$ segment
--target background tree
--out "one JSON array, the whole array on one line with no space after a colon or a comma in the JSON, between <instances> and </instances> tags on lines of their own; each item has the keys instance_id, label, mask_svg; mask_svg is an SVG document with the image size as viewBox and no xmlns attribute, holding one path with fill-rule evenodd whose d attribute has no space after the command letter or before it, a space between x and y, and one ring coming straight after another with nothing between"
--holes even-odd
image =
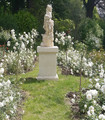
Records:
<instances>
[{"instance_id":1,"label":"background tree","mask_svg":"<svg viewBox=\"0 0 105 120\"><path fill-rule=\"evenodd\" d=\"M46 10L46 7L49 2L49 0L27 0L26 3L28 11L32 13L38 20L39 22L38 30L41 34L42 33L44 32L43 27L43 21Z\"/></svg>"},{"instance_id":2,"label":"background tree","mask_svg":"<svg viewBox=\"0 0 105 120\"><path fill-rule=\"evenodd\" d=\"M60 3L59 0L53 0L53 4L52 4L53 6L53 10L55 18L57 18L59 20L60 19L64 19L62 20L68 19L73 20L73 21L75 25L75 30L73 32L74 36L73 34L75 40L79 39L78 38L78 34L77 31L79 23L81 22L85 15L83 8L84 9L82 6L82 2L79 0L60 0Z\"/></svg>"},{"instance_id":3,"label":"background tree","mask_svg":"<svg viewBox=\"0 0 105 120\"><path fill-rule=\"evenodd\" d=\"M17 13L20 9L24 9L25 7L25 0L10 0L11 7L12 13Z\"/></svg>"},{"instance_id":4,"label":"background tree","mask_svg":"<svg viewBox=\"0 0 105 120\"><path fill-rule=\"evenodd\" d=\"M0 10L1 12L5 12L10 11L10 1L12 0L0 0Z\"/></svg>"},{"instance_id":5,"label":"background tree","mask_svg":"<svg viewBox=\"0 0 105 120\"><path fill-rule=\"evenodd\" d=\"M105 19L105 0L100 0L100 1L97 6L98 12L101 18Z\"/></svg>"},{"instance_id":6,"label":"background tree","mask_svg":"<svg viewBox=\"0 0 105 120\"><path fill-rule=\"evenodd\" d=\"M101 1L99 0L83 0L83 3L86 10L86 17L92 18L93 17L93 13L94 7Z\"/></svg>"}]
</instances>

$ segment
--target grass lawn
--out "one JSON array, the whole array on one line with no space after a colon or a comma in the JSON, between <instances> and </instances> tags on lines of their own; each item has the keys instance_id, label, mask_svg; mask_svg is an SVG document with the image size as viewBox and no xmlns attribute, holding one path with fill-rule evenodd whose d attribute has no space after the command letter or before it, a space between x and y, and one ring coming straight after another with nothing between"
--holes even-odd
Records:
<instances>
[{"instance_id":1,"label":"grass lawn","mask_svg":"<svg viewBox=\"0 0 105 120\"><path fill-rule=\"evenodd\" d=\"M65 95L70 91L78 91L79 87L79 77L77 77L69 75L70 76L61 75L60 69L58 70L59 80L57 81L38 81L35 79L38 74L38 64L36 64L35 70L21 75L22 78L27 78L25 82L21 86L23 90L25 90L27 94L27 98L24 104L24 108L25 112L23 116L23 120L73 120L72 117L72 112L71 114L69 103L68 105L66 98L65 100ZM86 81L84 79L82 82L82 85L83 87L85 83L86 85Z\"/></svg>"}]
</instances>

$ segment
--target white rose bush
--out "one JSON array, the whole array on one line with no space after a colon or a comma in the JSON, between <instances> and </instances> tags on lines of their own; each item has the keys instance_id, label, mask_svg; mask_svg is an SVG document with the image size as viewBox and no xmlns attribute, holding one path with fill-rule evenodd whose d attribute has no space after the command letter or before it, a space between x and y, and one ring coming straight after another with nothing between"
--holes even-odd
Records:
<instances>
[{"instance_id":1,"label":"white rose bush","mask_svg":"<svg viewBox=\"0 0 105 120\"><path fill-rule=\"evenodd\" d=\"M65 68L65 70L69 71L69 74L74 75L80 75L80 70L82 73L82 75L89 78L89 84L88 89L86 89L84 88L79 95L79 98L78 95L74 97L70 100L73 105L78 104L79 108L80 115L80 119L87 120L105 120L105 68L103 62L102 63L97 61L94 62L91 57L87 56L86 55L84 50L78 50L73 47L74 43L72 41L71 37L69 37L63 32L64 33L56 33L57 37L56 39L55 37L55 42L60 46L61 44L60 50L57 57L58 61L58 65L59 65L63 68ZM62 48L65 43L68 37L69 38L70 38L69 43L70 44L66 50L66 53Z\"/></svg>"},{"instance_id":2,"label":"white rose bush","mask_svg":"<svg viewBox=\"0 0 105 120\"><path fill-rule=\"evenodd\" d=\"M59 51L57 57L58 64L62 69L62 73L66 71L66 75L70 74L73 75L79 75L80 77L80 89L79 94L73 94L73 98L71 99L71 103L74 104L78 104L80 116L83 116L79 119L88 120L105 120L105 68L103 60L102 62L94 61L91 54L87 55L87 52L83 43L79 44L78 43L79 47L76 48L75 44L72 37L63 32L61 33L56 33L58 32L55 33L56 37L54 43L59 47ZM17 77L19 73L24 73L31 70L35 67L36 55L35 46L36 48L38 33L35 29L32 29L32 31L27 33L25 32L22 34L16 34L14 29L6 34L5 40L6 38L7 40L7 44L6 42L5 48L8 47L8 49L3 52L3 55L0 59L0 120L15 120L16 118L18 106L19 102L20 104L21 97L21 93L18 87L17 82L12 82L12 80L5 77L4 78L5 74L15 74L17 78L13 81L18 81L18 77ZM89 79L89 84L88 88L81 89L81 77L82 75L87 78ZM2 33L3 34L6 32Z\"/></svg>"},{"instance_id":3,"label":"white rose bush","mask_svg":"<svg viewBox=\"0 0 105 120\"><path fill-rule=\"evenodd\" d=\"M55 34L56 38L55 39L55 43L59 48L61 50L67 51L69 47L70 48L74 43L72 42L73 38L69 35L65 35L67 34L64 32L60 33L56 32Z\"/></svg>"},{"instance_id":4,"label":"white rose bush","mask_svg":"<svg viewBox=\"0 0 105 120\"><path fill-rule=\"evenodd\" d=\"M82 65L81 64L81 56L80 52L76 50L72 47L73 48L70 48L67 52L67 60L66 57L66 53L62 51L58 53L58 65L59 65L69 70L67 71L70 71L70 74L79 75L80 74L80 70L82 66L82 73L83 74L86 76L91 75L92 71L93 63L91 60L92 59L88 59L84 56L82 59Z\"/></svg>"},{"instance_id":5,"label":"white rose bush","mask_svg":"<svg viewBox=\"0 0 105 120\"><path fill-rule=\"evenodd\" d=\"M35 48L37 36L38 36L38 32L34 29L32 29L32 31L27 33L25 32L22 34L16 34L14 29L7 33L4 29L1 34L0 32L0 37L2 37L4 36L5 41L8 41L4 43L6 44L4 46L3 44L3 49L0 49L2 55L0 59L0 120L16 120L18 115L18 106L22 105L21 104L22 98L21 90L19 87L18 75L20 73L24 73L31 70L35 67L36 56L36 52ZM16 75L16 78L11 78L13 77L8 78L4 76L9 74L13 74ZM0 47L2 47L1 45ZM7 48L9 49L6 49Z\"/></svg>"},{"instance_id":6,"label":"white rose bush","mask_svg":"<svg viewBox=\"0 0 105 120\"><path fill-rule=\"evenodd\" d=\"M3 64L4 63L0 63L0 120L15 120L16 118L17 112L17 108L21 98L21 95L19 89L16 87L17 86L11 83L11 80L8 79L3 76L4 71Z\"/></svg>"},{"instance_id":7,"label":"white rose bush","mask_svg":"<svg viewBox=\"0 0 105 120\"><path fill-rule=\"evenodd\" d=\"M57 38L55 38L55 42L59 45L60 49L60 51L59 51L57 59L58 59L58 65L60 65L60 66L70 72L69 73L69 74L80 75L80 68L82 72L82 74L87 75L85 76L91 75L92 71L93 63L91 59L90 58L88 59L87 60L86 56L81 54L82 52L78 50L74 49L73 44L74 46L73 38L69 35L65 35L67 34L63 32L61 33L57 33L56 31L56 34Z\"/></svg>"},{"instance_id":8,"label":"white rose bush","mask_svg":"<svg viewBox=\"0 0 105 120\"><path fill-rule=\"evenodd\" d=\"M21 50L19 54L18 53L17 51L13 52L14 51L9 51L7 55L4 56L4 59L2 59L5 63L5 68L7 73L14 74L17 72L18 69L18 73L23 73L33 69L35 67L34 63L35 63L36 56L36 52L31 49L32 50L26 49L28 50Z\"/></svg>"},{"instance_id":9,"label":"white rose bush","mask_svg":"<svg viewBox=\"0 0 105 120\"><path fill-rule=\"evenodd\" d=\"M90 83L88 87L89 88L85 90L81 96L81 99L79 101L77 100L78 103L80 108L80 114L83 114L85 119L88 120L105 120L105 77L101 78L103 77L97 76L96 78L94 77L89 79ZM104 74L103 76L105 76Z\"/></svg>"},{"instance_id":10,"label":"white rose bush","mask_svg":"<svg viewBox=\"0 0 105 120\"><path fill-rule=\"evenodd\" d=\"M38 35L38 32L34 29L32 29L32 31L27 33L25 32L22 34L17 35L15 32L15 30L11 30L11 39L7 42L7 46L9 50L6 53L1 61L3 61L5 64L5 71L8 73L14 74L19 73L23 73L33 69L34 68L34 64L36 59L36 51L34 49L36 43L36 39Z\"/></svg>"}]
</instances>

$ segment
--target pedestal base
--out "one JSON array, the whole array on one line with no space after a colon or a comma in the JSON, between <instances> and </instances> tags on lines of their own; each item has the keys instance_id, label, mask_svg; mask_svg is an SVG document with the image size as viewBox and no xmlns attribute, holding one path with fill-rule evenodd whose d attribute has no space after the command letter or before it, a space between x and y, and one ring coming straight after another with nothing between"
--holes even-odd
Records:
<instances>
[{"instance_id":1,"label":"pedestal base","mask_svg":"<svg viewBox=\"0 0 105 120\"><path fill-rule=\"evenodd\" d=\"M40 80L58 80L59 79L57 73L56 76L39 76L35 79Z\"/></svg>"},{"instance_id":2,"label":"pedestal base","mask_svg":"<svg viewBox=\"0 0 105 120\"><path fill-rule=\"evenodd\" d=\"M51 47L42 47L38 46L37 49L38 54L39 52L39 73L37 78L35 79L40 80L57 80L58 78L58 76L56 72L57 63L56 54L58 51L58 47L57 46Z\"/></svg>"}]
</instances>

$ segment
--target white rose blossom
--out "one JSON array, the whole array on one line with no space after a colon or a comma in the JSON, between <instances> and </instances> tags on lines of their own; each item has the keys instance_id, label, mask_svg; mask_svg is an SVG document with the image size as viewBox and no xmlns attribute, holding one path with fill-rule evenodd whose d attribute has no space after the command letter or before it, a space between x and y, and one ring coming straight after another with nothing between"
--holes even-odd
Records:
<instances>
[{"instance_id":1,"label":"white rose blossom","mask_svg":"<svg viewBox=\"0 0 105 120\"><path fill-rule=\"evenodd\" d=\"M105 110L105 105L102 105L102 109Z\"/></svg>"},{"instance_id":2,"label":"white rose blossom","mask_svg":"<svg viewBox=\"0 0 105 120\"><path fill-rule=\"evenodd\" d=\"M75 103L75 99L72 98L71 101L73 103Z\"/></svg>"},{"instance_id":3,"label":"white rose blossom","mask_svg":"<svg viewBox=\"0 0 105 120\"><path fill-rule=\"evenodd\" d=\"M102 85L101 90L105 95L105 85Z\"/></svg>"},{"instance_id":4,"label":"white rose blossom","mask_svg":"<svg viewBox=\"0 0 105 120\"><path fill-rule=\"evenodd\" d=\"M0 68L0 74L1 76L4 72L4 68Z\"/></svg>"},{"instance_id":5,"label":"white rose blossom","mask_svg":"<svg viewBox=\"0 0 105 120\"><path fill-rule=\"evenodd\" d=\"M98 83L96 83L95 87L96 89L100 89L101 85Z\"/></svg>"},{"instance_id":6,"label":"white rose blossom","mask_svg":"<svg viewBox=\"0 0 105 120\"><path fill-rule=\"evenodd\" d=\"M92 95L91 94L87 94L86 96L87 100L92 100Z\"/></svg>"}]
</instances>

